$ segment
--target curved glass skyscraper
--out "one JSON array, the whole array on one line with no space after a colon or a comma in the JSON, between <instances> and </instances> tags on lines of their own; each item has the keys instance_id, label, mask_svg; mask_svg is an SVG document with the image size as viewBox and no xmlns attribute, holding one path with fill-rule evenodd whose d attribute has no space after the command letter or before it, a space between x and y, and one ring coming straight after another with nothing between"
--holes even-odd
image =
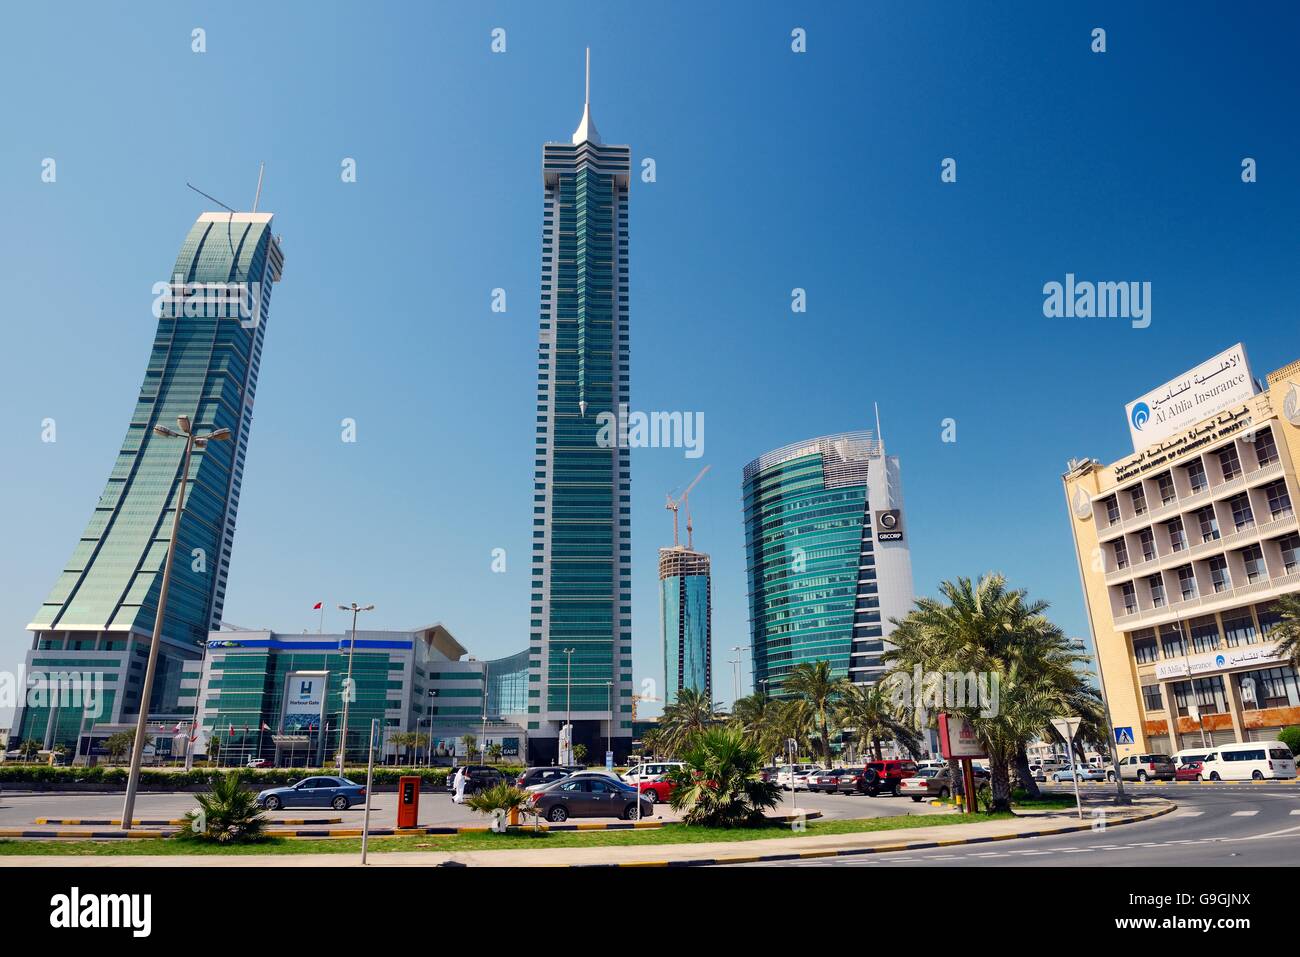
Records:
<instances>
[{"instance_id":1,"label":"curved glass skyscraper","mask_svg":"<svg viewBox=\"0 0 1300 957\"><path fill-rule=\"evenodd\" d=\"M777 696L789 671L797 664L828 660L834 675L869 684L881 673L880 655L890 628L888 618L906 614L912 603L910 558L902 520L902 496L897 457L886 457L882 445L872 433L863 431L823 436L774 450L750 462L743 471L743 494L753 662L756 688Z\"/></svg>"},{"instance_id":2,"label":"curved glass skyscraper","mask_svg":"<svg viewBox=\"0 0 1300 957\"><path fill-rule=\"evenodd\" d=\"M272 285L280 279L284 259L268 213L203 212L188 233L170 273L155 287L158 324L137 402L106 486L72 555L29 627L35 634L27 669L34 675L57 671L99 674L105 692L93 715L77 707L24 708L19 735L73 747L90 722L118 724L137 712L174 511L185 442L154 433L154 426L176 427L178 415L189 416L197 433L228 427L232 439L196 448L192 457L152 698L146 705L151 714L189 716L178 709L183 662L198 659L209 632L220 624Z\"/></svg>"}]
</instances>

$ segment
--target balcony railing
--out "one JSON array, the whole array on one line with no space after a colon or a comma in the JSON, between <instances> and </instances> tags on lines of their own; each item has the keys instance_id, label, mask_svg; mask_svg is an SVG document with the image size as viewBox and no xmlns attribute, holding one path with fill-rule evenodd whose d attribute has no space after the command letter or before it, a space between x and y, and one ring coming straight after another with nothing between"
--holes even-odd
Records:
<instances>
[{"instance_id":1,"label":"balcony railing","mask_svg":"<svg viewBox=\"0 0 1300 957\"><path fill-rule=\"evenodd\" d=\"M1117 629L1125 630L1156 625L1191 615L1210 606L1215 608L1241 603L1263 593L1277 590L1288 591L1300 586L1300 570L1279 577L1242 585L1223 591L1200 596L1189 600L1172 602L1158 608L1140 609L1135 613L1116 616L1113 621Z\"/></svg>"},{"instance_id":2,"label":"balcony railing","mask_svg":"<svg viewBox=\"0 0 1300 957\"><path fill-rule=\"evenodd\" d=\"M1181 550L1157 556L1153 559L1130 563L1128 567L1107 572L1105 578L1109 586L1131 579L1140 578L1171 567L1177 567L1214 554L1227 552L1264 539L1270 538L1298 528L1296 515L1292 514L1236 531L1207 542L1199 542Z\"/></svg>"}]
</instances>

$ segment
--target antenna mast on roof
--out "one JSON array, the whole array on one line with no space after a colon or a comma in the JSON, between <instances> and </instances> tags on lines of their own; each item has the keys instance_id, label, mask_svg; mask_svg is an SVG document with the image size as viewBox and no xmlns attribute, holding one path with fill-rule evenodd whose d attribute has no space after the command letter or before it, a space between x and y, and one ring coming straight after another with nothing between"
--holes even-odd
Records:
<instances>
[{"instance_id":1,"label":"antenna mast on roof","mask_svg":"<svg viewBox=\"0 0 1300 957\"><path fill-rule=\"evenodd\" d=\"M255 213L258 207L263 180L263 176L265 167L265 163L261 161L259 168L259 173L256 192L251 211Z\"/></svg>"}]
</instances>

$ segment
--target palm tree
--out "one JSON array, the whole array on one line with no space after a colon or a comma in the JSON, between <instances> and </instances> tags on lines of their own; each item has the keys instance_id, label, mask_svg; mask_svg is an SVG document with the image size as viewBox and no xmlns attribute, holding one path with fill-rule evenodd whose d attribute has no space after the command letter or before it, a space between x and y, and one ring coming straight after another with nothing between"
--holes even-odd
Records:
<instances>
[{"instance_id":1,"label":"palm tree","mask_svg":"<svg viewBox=\"0 0 1300 957\"><path fill-rule=\"evenodd\" d=\"M824 761L829 766L831 759L831 718L835 704L848 684L846 678L833 678L829 661L821 660L814 663L802 663L795 665L787 675L781 689L804 703L815 719Z\"/></svg>"},{"instance_id":2,"label":"palm tree","mask_svg":"<svg viewBox=\"0 0 1300 957\"><path fill-rule=\"evenodd\" d=\"M488 761L494 764L498 763L503 755L503 747L501 743L497 742L493 742L487 746L485 750Z\"/></svg>"},{"instance_id":3,"label":"palm tree","mask_svg":"<svg viewBox=\"0 0 1300 957\"><path fill-rule=\"evenodd\" d=\"M865 754L869 749L877 761L883 760L882 740L894 740L915 757L919 756L920 740L905 711L894 704L882 686L878 684L872 686L848 685L841 694L836 710L836 720L840 727L854 732L859 750Z\"/></svg>"},{"instance_id":4,"label":"palm tree","mask_svg":"<svg viewBox=\"0 0 1300 957\"><path fill-rule=\"evenodd\" d=\"M1300 669L1300 593L1292 593L1279 598L1273 609L1281 616L1279 622L1267 630L1264 637L1278 642L1277 654L1288 661L1293 669Z\"/></svg>"},{"instance_id":5,"label":"palm tree","mask_svg":"<svg viewBox=\"0 0 1300 957\"><path fill-rule=\"evenodd\" d=\"M36 739L25 739L19 746L18 750L20 754L25 760L30 761L37 756L42 749L42 742Z\"/></svg>"},{"instance_id":6,"label":"palm tree","mask_svg":"<svg viewBox=\"0 0 1300 957\"><path fill-rule=\"evenodd\" d=\"M942 710L965 717L988 753L991 773L991 810L1010 810L1010 768L1018 764L1029 740L1049 732L1051 718L1071 713L1100 718L1086 710L1095 697L1074 667L1088 659L1074 651L1060 629L1045 617L1047 602L1028 600L1025 590L1008 590L1004 576L990 572L976 582L964 577L940 583L941 600L922 597L889 638L893 646L882 658L903 670L919 666L926 672L973 674L998 680L999 692L997 708L984 707L977 703L945 701Z\"/></svg>"},{"instance_id":7,"label":"palm tree","mask_svg":"<svg viewBox=\"0 0 1300 957\"><path fill-rule=\"evenodd\" d=\"M671 770L668 776L673 786L671 807L683 814L682 822L689 826L733 827L758 825L764 822L764 811L776 808L779 798L777 785L762 780L759 772L765 760L762 751L747 740L740 728L714 726L692 735L681 754L682 766Z\"/></svg>"},{"instance_id":8,"label":"palm tree","mask_svg":"<svg viewBox=\"0 0 1300 957\"><path fill-rule=\"evenodd\" d=\"M685 687L677 692L672 702L666 705L658 724L659 735L658 743L670 756L683 750L691 737L718 723L717 705L705 692Z\"/></svg>"},{"instance_id":9,"label":"palm tree","mask_svg":"<svg viewBox=\"0 0 1300 957\"><path fill-rule=\"evenodd\" d=\"M734 702L729 723L742 731L748 741L759 749L764 756L769 758L784 749L784 736L782 726L786 719L781 702L758 692L738 699Z\"/></svg>"},{"instance_id":10,"label":"palm tree","mask_svg":"<svg viewBox=\"0 0 1300 957\"><path fill-rule=\"evenodd\" d=\"M238 772L217 774L210 793L198 795L196 799L201 808L186 814L188 826L178 833L179 838L212 841L220 843L238 843L256 841L262 839L267 821L257 804L256 795L243 787L244 773Z\"/></svg>"},{"instance_id":11,"label":"palm tree","mask_svg":"<svg viewBox=\"0 0 1300 957\"><path fill-rule=\"evenodd\" d=\"M473 761L478 755L478 743L475 735L468 733L461 737L461 743L465 750L467 758L467 760Z\"/></svg>"},{"instance_id":12,"label":"palm tree","mask_svg":"<svg viewBox=\"0 0 1300 957\"><path fill-rule=\"evenodd\" d=\"M520 815L536 815L536 809L531 799L533 795L505 781L491 787L481 790L466 798L466 805L475 811L493 816L499 820L505 820L515 824ZM504 827L499 832L504 833Z\"/></svg>"}]
</instances>

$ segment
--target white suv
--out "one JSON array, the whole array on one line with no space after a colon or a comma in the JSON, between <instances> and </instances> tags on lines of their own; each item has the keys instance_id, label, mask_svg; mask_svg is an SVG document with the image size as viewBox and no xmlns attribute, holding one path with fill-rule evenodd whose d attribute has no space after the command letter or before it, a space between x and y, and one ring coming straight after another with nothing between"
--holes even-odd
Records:
<instances>
[{"instance_id":1,"label":"white suv","mask_svg":"<svg viewBox=\"0 0 1300 957\"><path fill-rule=\"evenodd\" d=\"M682 762L669 761L665 762L645 763L634 766L622 774L622 779L629 784L637 785L641 783L659 781L672 769L682 767Z\"/></svg>"}]
</instances>

